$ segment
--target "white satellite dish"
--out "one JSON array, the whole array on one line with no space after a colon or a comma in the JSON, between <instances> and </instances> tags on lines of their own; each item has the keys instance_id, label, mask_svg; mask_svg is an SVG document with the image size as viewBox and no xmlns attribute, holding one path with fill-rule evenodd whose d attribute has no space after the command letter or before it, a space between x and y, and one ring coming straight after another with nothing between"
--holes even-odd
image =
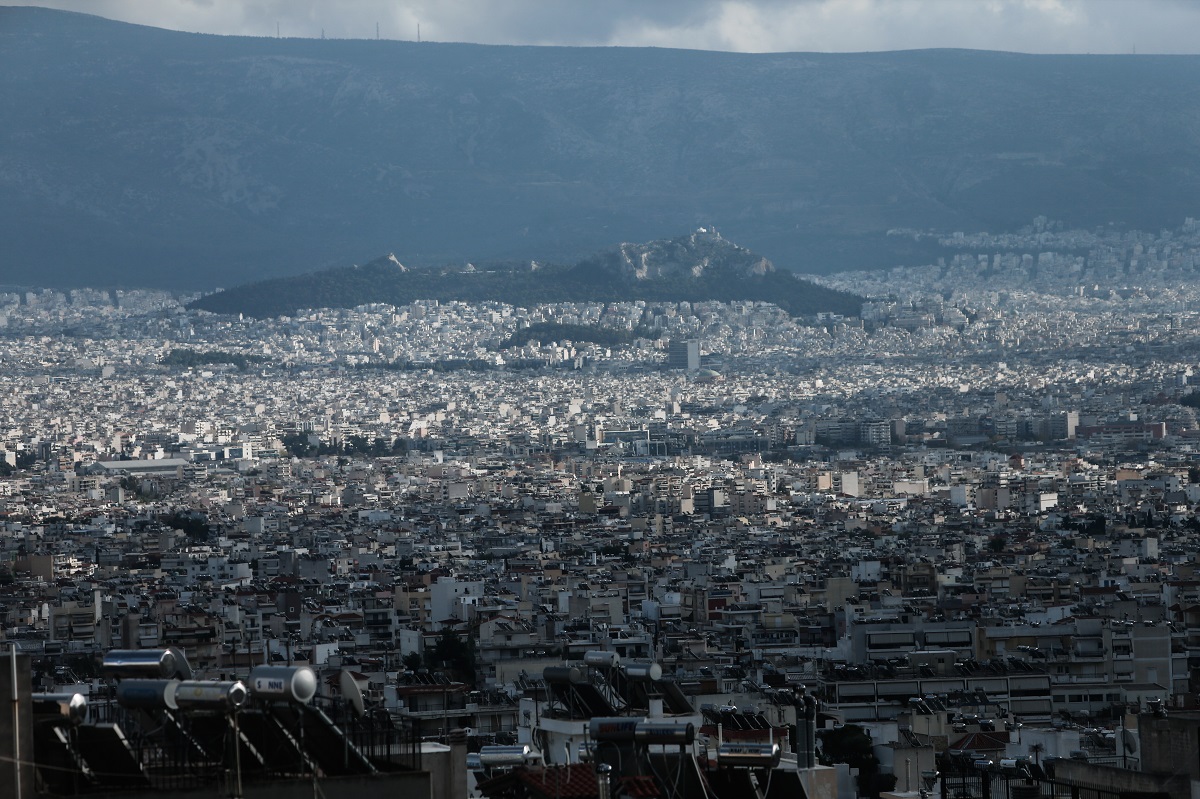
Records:
<instances>
[{"instance_id":1,"label":"white satellite dish","mask_svg":"<svg viewBox=\"0 0 1200 799\"><path fill-rule=\"evenodd\" d=\"M1121 732L1122 743L1126 753L1130 755L1137 755L1139 747L1137 734L1133 731L1128 729L1122 729Z\"/></svg>"},{"instance_id":2,"label":"white satellite dish","mask_svg":"<svg viewBox=\"0 0 1200 799\"><path fill-rule=\"evenodd\" d=\"M339 679L339 687L343 697L349 702L358 716L363 716L365 712L364 705L364 700L361 689L350 671L346 670L342 670Z\"/></svg>"}]
</instances>

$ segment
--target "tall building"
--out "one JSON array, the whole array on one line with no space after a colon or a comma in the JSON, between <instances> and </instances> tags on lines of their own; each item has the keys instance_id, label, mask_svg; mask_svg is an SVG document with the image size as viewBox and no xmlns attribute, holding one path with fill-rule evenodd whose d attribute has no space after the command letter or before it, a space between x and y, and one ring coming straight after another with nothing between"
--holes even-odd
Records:
<instances>
[{"instance_id":1,"label":"tall building","mask_svg":"<svg viewBox=\"0 0 1200 799\"><path fill-rule=\"evenodd\" d=\"M892 438L892 425L890 421L884 420L870 420L860 422L859 429L859 441L868 446L881 447L890 445Z\"/></svg>"},{"instance_id":2,"label":"tall building","mask_svg":"<svg viewBox=\"0 0 1200 799\"><path fill-rule=\"evenodd\" d=\"M699 341L695 339L688 339L680 340L672 339L669 345L667 363L668 369L677 369L692 372L698 371L700 367L700 360Z\"/></svg>"}]
</instances>

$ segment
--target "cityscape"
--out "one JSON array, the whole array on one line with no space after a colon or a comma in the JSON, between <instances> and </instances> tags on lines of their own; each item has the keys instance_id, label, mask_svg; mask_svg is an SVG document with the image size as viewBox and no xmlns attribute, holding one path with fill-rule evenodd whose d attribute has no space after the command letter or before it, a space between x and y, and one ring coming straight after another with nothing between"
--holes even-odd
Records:
<instances>
[{"instance_id":1,"label":"cityscape","mask_svg":"<svg viewBox=\"0 0 1200 799\"><path fill-rule=\"evenodd\" d=\"M1137 763L1137 713L1195 706L1199 449L1194 382L1200 231L1194 222L1157 234L1063 231L1041 218L1020 235L943 237L962 249L949 263L812 279L864 294L862 316L793 318L767 303L577 303L534 306L422 302L251 319L187 310L188 297L153 291L36 290L3 295L3 600L7 638L36 659L35 686L53 696L97 677L96 654L113 650L182 651L194 677L224 681L266 664L352 675L366 702L406 731L450 750L456 730L474 752L536 751L547 766L579 767L586 721L573 721L574 682L559 692L553 671L569 664L653 664L661 695L644 712L709 730L746 728L745 743L778 733L790 759L806 756L787 742L802 685L819 704L819 717L869 730L878 754L870 779L891 790L930 790L947 752L1017 771L1032 762ZM514 334L537 324L649 332L615 347L543 337L504 347Z\"/></svg>"},{"instance_id":2,"label":"cityscape","mask_svg":"<svg viewBox=\"0 0 1200 799\"><path fill-rule=\"evenodd\" d=\"M195 0L0 0L0 556L0 767L0 797L131 799L682 799L1195 799L1200 796L1200 231L1197 6L1168 0L695 0L649 3Z\"/></svg>"}]
</instances>

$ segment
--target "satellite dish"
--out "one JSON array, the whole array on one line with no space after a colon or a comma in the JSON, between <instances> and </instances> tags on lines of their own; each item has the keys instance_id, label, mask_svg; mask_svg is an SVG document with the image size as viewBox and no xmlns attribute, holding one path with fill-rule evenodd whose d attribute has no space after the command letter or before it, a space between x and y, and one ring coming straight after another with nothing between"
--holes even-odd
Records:
<instances>
[{"instance_id":1,"label":"satellite dish","mask_svg":"<svg viewBox=\"0 0 1200 799\"><path fill-rule=\"evenodd\" d=\"M1137 755L1139 747L1137 735L1131 730L1127 729L1122 729L1122 743L1127 754L1132 755Z\"/></svg>"},{"instance_id":2,"label":"satellite dish","mask_svg":"<svg viewBox=\"0 0 1200 799\"><path fill-rule=\"evenodd\" d=\"M360 688L350 671L346 670L342 670L339 679L339 687L343 697L349 702L358 716L363 716L365 712L364 707L364 699Z\"/></svg>"}]
</instances>

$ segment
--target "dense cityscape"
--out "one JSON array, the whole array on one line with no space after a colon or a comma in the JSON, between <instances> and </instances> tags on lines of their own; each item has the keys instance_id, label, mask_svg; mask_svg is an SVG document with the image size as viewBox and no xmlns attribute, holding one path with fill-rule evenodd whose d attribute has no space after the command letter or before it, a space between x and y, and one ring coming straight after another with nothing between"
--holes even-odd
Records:
<instances>
[{"instance_id":1,"label":"dense cityscape","mask_svg":"<svg viewBox=\"0 0 1200 799\"><path fill-rule=\"evenodd\" d=\"M813 279L866 297L860 317L793 318L769 303L583 303L534 306L423 302L247 319L187 310L188 297L153 291L31 290L3 294L0 516L5 639L33 657L35 689L54 694L96 681L104 651L169 649L183 653L197 679L234 680L258 664L312 667L325 694L349 673L369 706L436 748L466 730L472 752L534 751L547 766L583 763L587 718L644 706L646 716L689 721L706 736L758 745L769 734L803 768L804 690L818 701L822 726L868 730L875 754L854 767L860 792L932 790L950 755L1010 775L1050 762L1128 765L1139 760L1136 714L1197 705L1200 472L1195 390L1200 227L1155 234L1069 231L1041 218L1020 234L941 237L961 253L936 265ZM506 346L519 331L554 327L636 333L612 345L547 336ZM607 673L619 665L631 674L650 663L657 692L632 700L628 680ZM851 773L843 760L828 777L849 790Z\"/></svg>"}]
</instances>

